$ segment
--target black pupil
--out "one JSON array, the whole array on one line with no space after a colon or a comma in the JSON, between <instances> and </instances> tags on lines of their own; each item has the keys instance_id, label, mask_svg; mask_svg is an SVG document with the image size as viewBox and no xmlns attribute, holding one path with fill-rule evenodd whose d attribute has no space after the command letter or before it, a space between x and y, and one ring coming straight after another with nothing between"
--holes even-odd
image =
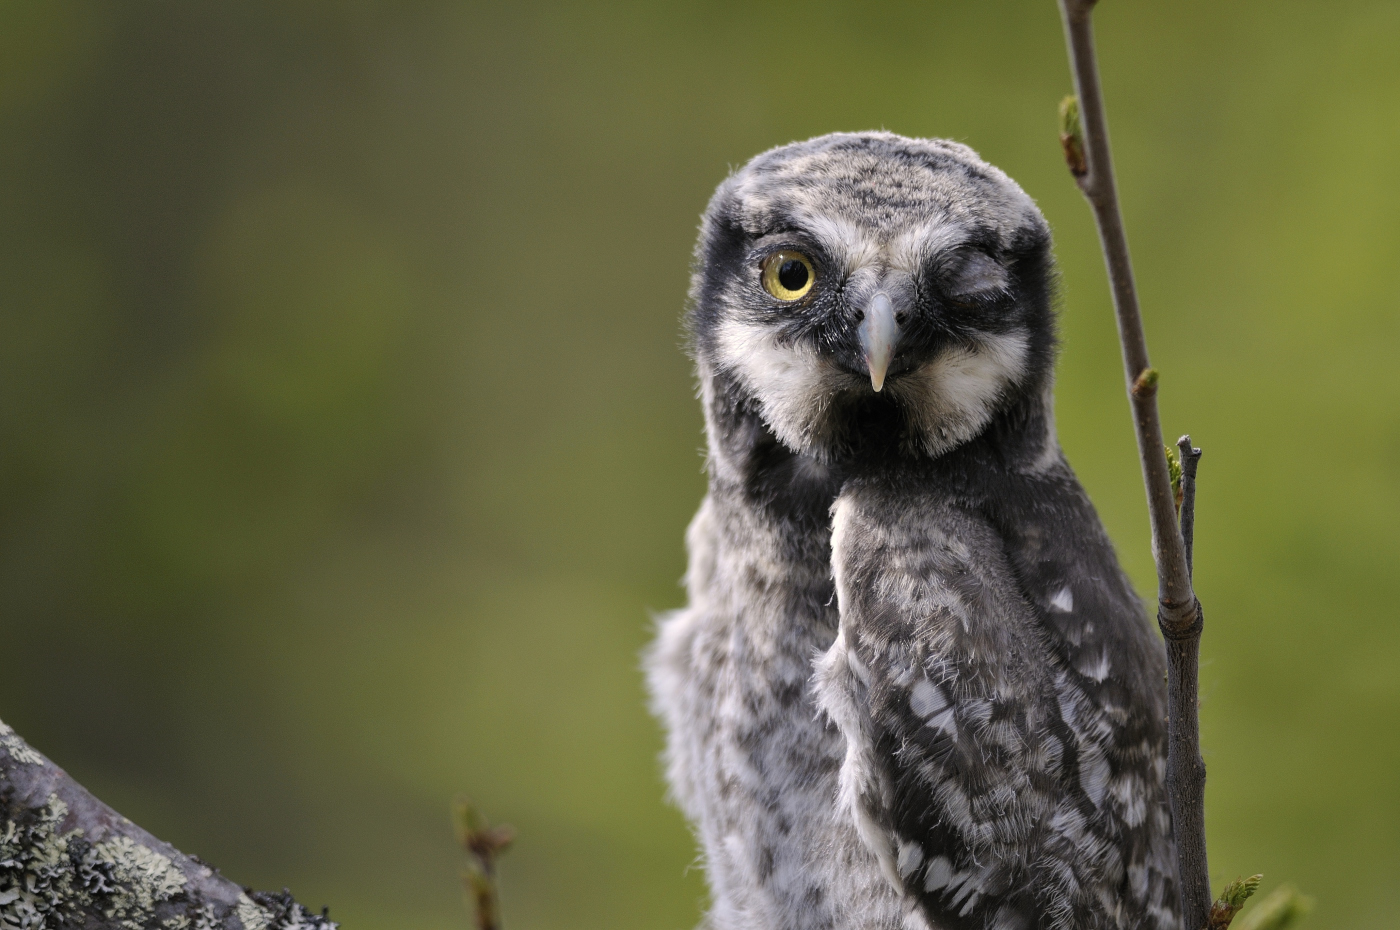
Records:
<instances>
[{"instance_id":1,"label":"black pupil","mask_svg":"<svg viewBox=\"0 0 1400 930\"><path fill-rule=\"evenodd\" d=\"M799 291L805 287L809 278L809 273L806 265L799 260L791 259L781 265L777 277L780 284L789 291Z\"/></svg>"}]
</instances>

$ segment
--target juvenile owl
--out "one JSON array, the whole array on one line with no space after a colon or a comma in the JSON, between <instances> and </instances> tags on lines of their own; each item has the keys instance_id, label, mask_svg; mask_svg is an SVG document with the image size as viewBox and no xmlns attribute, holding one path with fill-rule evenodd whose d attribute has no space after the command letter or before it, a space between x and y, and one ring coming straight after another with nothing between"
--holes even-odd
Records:
<instances>
[{"instance_id":1,"label":"juvenile owl","mask_svg":"<svg viewBox=\"0 0 1400 930\"><path fill-rule=\"evenodd\" d=\"M1012 180L959 143L865 133L830 135L765 152L722 183L704 214L687 314L707 424L709 491L688 532L687 607L664 618L646 663L654 705L667 730L671 791L698 832L712 893L712 930L1176 928L1178 907L1174 850L1165 794L1165 655L1086 495L1063 456L1054 431L1052 385L1055 346L1051 233L1034 203Z\"/></svg>"}]
</instances>

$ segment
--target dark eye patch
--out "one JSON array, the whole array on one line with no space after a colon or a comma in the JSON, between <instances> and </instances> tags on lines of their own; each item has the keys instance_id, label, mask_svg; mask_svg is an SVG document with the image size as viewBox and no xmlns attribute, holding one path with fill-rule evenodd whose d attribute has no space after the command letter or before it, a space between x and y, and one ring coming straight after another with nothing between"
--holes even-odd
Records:
<instances>
[{"instance_id":1,"label":"dark eye patch","mask_svg":"<svg viewBox=\"0 0 1400 930\"><path fill-rule=\"evenodd\" d=\"M992 257L980 251L968 251L959 254L953 263L942 272L941 278L944 292L953 298L977 298L997 296L1006 290L1010 282L1010 277L1006 269Z\"/></svg>"}]
</instances>

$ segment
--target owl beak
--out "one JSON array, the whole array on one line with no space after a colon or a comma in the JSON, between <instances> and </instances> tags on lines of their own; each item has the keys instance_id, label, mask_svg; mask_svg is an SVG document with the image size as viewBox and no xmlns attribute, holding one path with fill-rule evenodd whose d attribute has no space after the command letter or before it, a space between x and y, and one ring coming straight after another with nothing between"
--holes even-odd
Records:
<instances>
[{"instance_id":1,"label":"owl beak","mask_svg":"<svg viewBox=\"0 0 1400 930\"><path fill-rule=\"evenodd\" d=\"M882 291L874 295L865 308L864 318L858 328L858 335L873 388L876 393L881 392L900 332L900 328L896 320L894 306L889 296Z\"/></svg>"}]
</instances>

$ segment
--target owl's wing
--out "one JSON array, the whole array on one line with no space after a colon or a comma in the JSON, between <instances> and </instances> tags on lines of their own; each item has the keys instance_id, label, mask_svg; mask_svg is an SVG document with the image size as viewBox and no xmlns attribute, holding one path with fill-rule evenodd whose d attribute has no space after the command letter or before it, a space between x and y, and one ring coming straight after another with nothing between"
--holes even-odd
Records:
<instances>
[{"instance_id":1,"label":"owl's wing","mask_svg":"<svg viewBox=\"0 0 1400 930\"><path fill-rule=\"evenodd\" d=\"M838 499L833 527L833 561L841 619L838 640L818 664L817 699L848 740L840 781L842 803L890 879L941 930L1002 930L1171 925L1175 893L1165 862L1168 822L1160 801L1160 741L1143 708L1117 706L1093 675L1070 666L1018 584L1000 537L981 516L952 504L872 488L855 488Z\"/></svg>"}]
</instances>

